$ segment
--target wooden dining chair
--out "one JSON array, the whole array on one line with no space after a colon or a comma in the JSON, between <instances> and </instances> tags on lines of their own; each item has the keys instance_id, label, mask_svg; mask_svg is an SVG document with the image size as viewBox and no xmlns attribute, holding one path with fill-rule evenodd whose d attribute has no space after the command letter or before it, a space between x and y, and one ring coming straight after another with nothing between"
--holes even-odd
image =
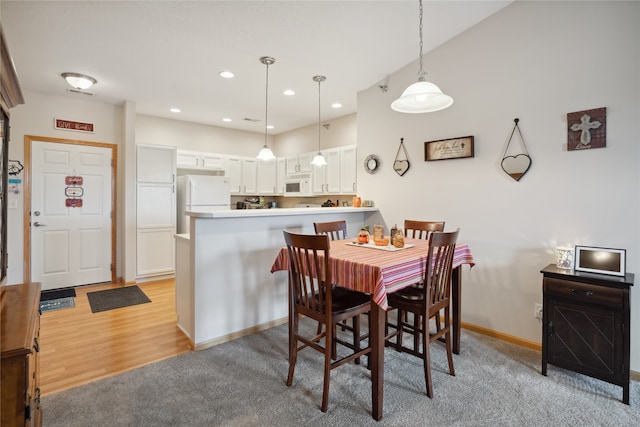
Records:
<instances>
[{"instance_id":1,"label":"wooden dining chair","mask_svg":"<svg viewBox=\"0 0 640 427\"><path fill-rule=\"evenodd\" d=\"M326 412L328 404L328 398L331 370L371 352L370 345L362 349L358 330L353 333L353 343L334 336L337 323L371 311L371 297L363 293L352 291L337 293L331 283L330 248L329 238L325 235L304 235L291 233L284 230L284 235L290 263L289 274L289 370L286 385L292 385L298 352L308 346L324 354L324 381L321 411ZM324 332L318 332L313 336L301 332L299 328L299 316L306 316L325 325ZM333 343L337 343L348 349L338 357L333 350Z\"/></svg>"},{"instance_id":2,"label":"wooden dining chair","mask_svg":"<svg viewBox=\"0 0 640 427\"><path fill-rule=\"evenodd\" d=\"M419 239L428 239L430 233L437 231L441 232L444 231L445 221L426 221L408 220L404 220L404 231L405 237Z\"/></svg>"},{"instance_id":3,"label":"wooden dining chair","mask_svg":"<svg viewBox=\"0 0 640 427\"><path fill-rule=\"evenodd\" d=\"M451 232L434 232L430 237L426 261L423 287L409 287L388 295L389 310L397 309L420 316L421 321L417 328L414 324L403 321L402 317L398 316L395 324L391 323L387 316L387 328L396 330L386 336L386 344L399 351L408 353L423 359L427 395L432 399L433 391L431 368L430 343L443 338L445 343L450 375L455 376L452 354L452 343L450 319L450 303L452 266L456 243L459 231ZM433 333L429 329L429 320L444 309L443 325ZM411 348L402 344L401 338L404 332L419 336L418 345Z\"/></svg>"},{"instance_id":4,"label":"wooden dining chair","mask_svg":"<svg viewBox=\"0 0 640 427\"><path fill-rule=\"evenodd\" d=\"M337 221L325 222L314 222L314 229L316 234L320 234L327 235L330 240L342 240L346 239L347 235L346 221L342 220ZM353 318L353 325L348 325L347 322L339 322L338 326L340 326L342 330L348 330L355 332L356 328L360 329L360 321L359 316ZM339 293L348 290L339 287L333 290ZM320 333L322 324L318 324L318 333ZM369 335L365 335L360 338L365 339ZM359 359L356 359L356 363L359 363ZM334 352L335 350L335 344L334 346Z\"/></svg>"},{"instance_id":5,"label":"wooden dining chair","mask_svg":"<svg viewBox=\"0 0 640 427\"><path fill-rule=\"evenodd\" d=\"M428 239L431 233L444 231L445 221L430 221L408 220L404 220L404 231L405 237L415 238L416 239ZM414 315L413 319L415 328L419 326L420 319L420 315ZM440 314L435 315L436 326L439 331L440 328ZM407 321L407 314L399 310L398 315L402 316L402 319ZM414 347L418 347L418 336L414 334ZM412 285L416 287L420 287L424 284L421 282Z\"/></svg>"},{"instance_id":6,"label":"wooden dining chair","mask_svg":"<svg viewBox=\"0 0 640 427\"><path fill-rule=\"evenodd\" d=\"M346 239L347 235L346 221L342 220L341 221L323 222L314 222L314 228L316 234L324 234L328 235L330 240L342 240Z\"/></svg>"}]
</instances>

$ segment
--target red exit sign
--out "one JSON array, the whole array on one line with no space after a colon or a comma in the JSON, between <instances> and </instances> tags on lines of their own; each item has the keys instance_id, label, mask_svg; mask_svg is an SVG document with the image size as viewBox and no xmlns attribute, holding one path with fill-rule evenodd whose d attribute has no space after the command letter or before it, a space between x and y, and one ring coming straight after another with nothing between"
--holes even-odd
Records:
<instances>
[{"instance_id":1,"label":"red exit sign","mask_svg":"<svg viewBox=\"0 0 640 427\"><path fill-rule=\"evenodd\" d=\"M94 131L94 124L92 123L79 122L60 119L54 119L54 125L55 129L74 131L93 133Z\"/></svg>"}]
</instances>

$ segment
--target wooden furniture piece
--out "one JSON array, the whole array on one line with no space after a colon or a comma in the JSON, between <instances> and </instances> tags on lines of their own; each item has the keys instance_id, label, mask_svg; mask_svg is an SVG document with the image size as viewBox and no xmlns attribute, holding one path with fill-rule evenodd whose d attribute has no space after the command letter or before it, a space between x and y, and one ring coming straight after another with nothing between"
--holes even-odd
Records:
<instances>
[{"instance_id":1,"label":"wooden furniture piece","mask_svg":"<svg viewBox=\"0 0 640 427\"><path fill-rule=\"evenodd\" d=\"M404 231L405 237L409 237L419 239L428 239L431 233L444 231L445 221L430 221L404 220ZM420 321L420 316L416 314L413 315L414 323L413 328L418 329ZM441 322L440 321L440 315L438 312L435 316L435 323L438 330L440 329ZM414 348L417 348L419 344L418 340L420 335L414 333ZM398 314L403 320L407 320L408 318L407 314L400 310L399 309ZM422 287L422 282L418 282L413 286Z\"/></svg>"},{"instance_id":2,"label":"wooden furniture piece","mask_svg":"<svg viewBox=\"0 0 640 427\"><path fill-rule=\"evenodd\" d=\"M628 272L625 277L582 272L557 268L556 264L550 264L540 271L543 276L542 374L547 376L547 365L551 364L621 386L623 390L623 402L629 405L630 369L630 288L634 281L634 275Z\"/></svg>"},{"instance_id":3,"label":"wooden furniture piece","mask_svg":"<svg viewBox=\"0 0 640 427\"><path fill-rule=\"evenodd\" d=\"M443 221L426 221L408 220L404 220L404 231L405 237L408 237L418 239L427 239L429 235L433 232L440 231L440 232L444 230L445 222Z\"/></svg>"},{"instance_id":4,"label":"wooden furniture piece","mask_svg":"<svg viewBox=\"0 0 640 427\"><path fill-rule=\"evenodd\" d=\"M376 421L382 418L383 406L385 323L385 313L388 307L387 299L388 295L421 280L428 247L427 241L406 238L404 249L396 251L381 250L355 244L351 241L331 241L331 264L333 279L330 281L338 286L369 293L373 303L370 315L371 374L372 380L372 416ZM461 273L462 265L467 264L472 267L475 263L468 246L463 244L457 244L454 256L451 288L452 310L453 353L460 354L460 316L462 277ZM271 267L271 272L289 269L289 262L286 248L282 248Z\"/></svg>"},{"instance_id":5,"label":"wooden furniture piece","mask_svg":"<svg viewBox=\"0 0 640 427\"><path fill-rule=\"evenodd\" d=\"M431 234L429 241L428 252L425 262L423 286L419 287L411 286L389 295L388 300L391 309L397 308L399 313L404 312L412 313L415 317L421 319L420 325L410 324L399 314L395 325L387 320L387 325L396 330L392 333L386 336L389 345L398 351L405 352L423 359L426 388L428 397L433 398L433 390L431 370L430 344L443 337L445 342L450 375L455 376L452 353L450 318L450 291L453 259L458 233L457 229L455 232L436 232ZM439 314L444 309L444 325L436 327L436 333L431 333L429 329L429 320ZM403 345L402 337L405 331L420 339L414 341L414 347L410 348ZM394 336L397 342L391 341Z\"/></svg>"},{"instance_id":6,"label":"wooden furniture piece","mask_svg":"<svg viewBox=\"0 0 640 427\"><path fill-rule=\"evenodd\" d=\"M289 263L289 370L286 385L291 386L292 384L298 351L306 347L312 348L324 354L324 381L321 411L326 412L328 404L328 396L331 370L371 352L371 347L360 348L359 328L355 328L352 344L333 336L337 323L371 311L371 302L368 295L355 291L340 292L340 297L334 294L331 282L330 249L329 238L325 235L310 235L296 234L283 231L288 253ZM302 335L299 330L299 316L305 316L325 325L325 332L317 333L311 337ZM332 347L336 342L352 350L347 355L338 357ZM324 347L320 342L324 337ZM299 348L298 343L302 344Z\"/></svg>"},{"instance_id":7,"label":"wooden furniture piece","mask_svg":"<svg viewBox=\"0 0 640 427\"><path fill-rule=\"evenodd\" d=\"M347 238L346 231L346 221L342 220L343 221L321 222L314 222L314 229L316 234L324 234L328 235L330 240L343 240Z\"/></svg>"},{"instance_id":8,"label":"wooden furniture piece","mask_svg":"<svg viewBox=\"0 0 640 427\"><path fill-rule=\"evenodd\" d=\"M18 285L2 286L1 291L2 308L1 315L1 420L0 424L4 427L17 426L42 426L42 409L40 405L39 370L39 338L40 320L39 307L41 284L36 282Z\"/></svg>"}]
</instances>

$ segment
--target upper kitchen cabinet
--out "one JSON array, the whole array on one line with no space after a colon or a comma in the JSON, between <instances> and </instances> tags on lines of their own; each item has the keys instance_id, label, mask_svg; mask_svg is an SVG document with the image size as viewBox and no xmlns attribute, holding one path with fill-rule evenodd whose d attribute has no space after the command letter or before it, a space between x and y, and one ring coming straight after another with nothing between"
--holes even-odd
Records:
<instances>
[{"instance_id":1,"label":"upper kitchen cabinet","mask_svg":"<svg viewBox=\"0 0 640 427\"><path fill-rule=\"evenodd\" d=\"M312 166L312 174L313 178L312 182L314 195L333 194L339 194L341 191L341 148L334 148L321 151L327 163L325 166Z\"/></svg>"},{"instance_id":2,"label":"upper kitchen cabinet","mask_svg":"<svg viewBox=\"0 0 640 427\"><path fill-rule=\"evenodd\" d=\"M344 146L340 148L340 194L356 194L357 190L357 152L355 144L350 146Z\"/></svg>"},{"instance_id":3,"label":"upper kitchen cabinet","mask_svg":"<svg viewBox=\"0 0 640 427\"><path fill-rule=\"evenodd\" d=\"M277 162L276 158L271 160L259 160L257 163L257 194L262 195L275 195L277 192L276 188L277 166Z\"/></svg>"},{"instance_id":4,"label":"upper kitchen cabinet","mask_svg":"<svg viewBox=\"0 0 640 427\"><path fill-rule=\"evenodd\" d=\"M231 195L257 195L257 159L246 157L228 156L227 163L226 176L229 178L230 190Z\"/></svg>"},{"instance_id":5,"label":"upper kitchen cabinet","mask_svg":"<svg viewBox=\"0 0 640 427\"><path fill-rule=\"evenodd\" d=\"M276 195L284 195L284 190L286 178L286 158L277 158L276 163Z\"/></svg>"},{"instance_id":6,"label":"upper kitchen cabinet","mask_svg":"<svg viewBox=\"0 0 640 427\"><path fill-rule=\"evenodd\" d=\"M311 161L315 153L306 153L296 156L286 158L286 175L294 175L304 173L311 173L312 171Z\"/></svg>"},{"instance_id":7,"label":"upper kitchen cabinet","mask_svg":"<svg viewBox=\"0 0 640 427\"><path fill-rule=\"evenodd\" d=\"M173 184L175 180L176 156L176 147L163 146L139 145L137 147L137 182L168 183Z\"/></svg>"},{"instance_id":8,"label":"upper kitchen cabinet","mask_svg":"<svg viewBox=\"0 0 640 427\"><path fill-rule=\"evenodd\" d=\"M220 154L200 152L184 150L177 150L176 158L177 168L186 169L213 170L221 171L226 169L226 163L227 157Z\"/></svg>"}]
</instances>

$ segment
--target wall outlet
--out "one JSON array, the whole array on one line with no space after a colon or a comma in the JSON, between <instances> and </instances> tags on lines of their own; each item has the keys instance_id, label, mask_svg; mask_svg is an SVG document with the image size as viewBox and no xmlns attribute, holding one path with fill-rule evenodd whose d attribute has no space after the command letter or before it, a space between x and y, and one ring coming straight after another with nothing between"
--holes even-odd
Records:
<instances>
[{"instance_id":1,"label":"wall outlet","mask_svg":"<svg viewBox=\"0 0 640 427\"><path fill-rule=\"evenodd\" d=\"M538 303L537 302L534 306L534 317L540 319L542 319L543 315L543 305Z\"/></svg>"}]
</instances>

